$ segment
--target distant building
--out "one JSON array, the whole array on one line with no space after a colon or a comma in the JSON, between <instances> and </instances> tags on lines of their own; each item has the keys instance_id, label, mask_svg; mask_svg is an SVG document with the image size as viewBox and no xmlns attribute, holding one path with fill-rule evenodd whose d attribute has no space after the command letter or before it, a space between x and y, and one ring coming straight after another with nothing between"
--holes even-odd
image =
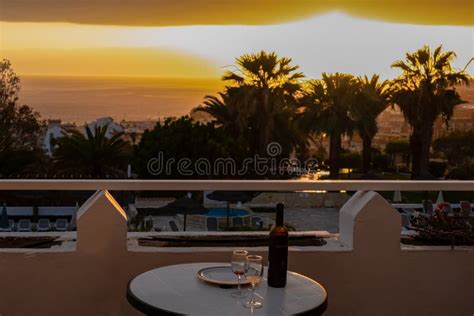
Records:
<instances>
[{"instance_id":1,"label":"distant building","mask_svg":"<svg viewBox=\"0 0 474 316\"><path fill-rule=\"evenodd\" d=\"M46 128L44 135L41 140L42 145L43 149L48 156L52 157L54 151L56 146L56 141L66 135L68 131L75 130L79 131L85 135L86 131L86 125L94 132L96 126L107 126L106 138L110 138L117 133L124 132L124 127L120 124L114 122L112 118L108 117L103 117L95 120L95 121L81 127L76 126L75 124L67 123L62 123L62 121L58 119L52 119L48 120L48 124Z\"/></svg>"},{"instance_id":2,"label":"distant building","mask_svg":"<svg viewBox=\"0 0 474 316\"><path fill-rule=\"evenodd\" d=\"M124 132L124 130L123 126L119 124L114 122L114 120L110 117L100 117L102 118L97 118L95 121L88 124L87 125L92 132L94 132L95 128L98 127L102 127L107 126L106 137L109 138L118 133ZM86 126L83 126L80 131L84 134L86 133Z\"/></svg>"},{"instance_id":3,"label":"distant building","mask_svg":"<svg viewBox=\"0 0 474 316\"><path fill-rule=\"evenodd\" d=\"M457 106L452 117L449 121L448 124L444 124L441 119L438 119L439 123L435 125L434 138L438 138L443 135L452 132L457 131L462 132L466 132L474 130L474 104L463 104L458 106Z\"/></svg>"},{"instance_id":4,"label":"distant building","mask_svg":"<svg viewBox=\"0 0 474 316\"><path fill-rule=\"evenodd\" d=\"M47 127L45 133L42 139L42 145L43 149L47 155L51 157L53 153L56 146L54 141L64 136L65 131L78 128L73 124L62 124L62 121L58 119L49 119Z\"/></svg>"},{"instance_id":5,"label":"distant building","mask_svg":"<svg viewBox=\"0 0 474 316\"><path fill-rule=\"evenodd\" d=\"M404 140L408 141L411 133L411 127L405 119L399 108L393 109L390 107L380 114L377 120L379 130L373 140L372 146L375 148L384 149L387 143L394 141ZM465 104L459 105L455 108L453 115L447 125L440 116L435 122L433 130L433 140L437 139L449 133L456 132L466 132L474 130L474 103L469 101ZM360 151L362 148L362 141L358 134L356 133L350 138L346 136L342 139L344 148L354 151Z\"/></svg>"},{"instance_id":6,"label":"distant building","mask_svg":"<svg viewBox=\"0 0 474 316\"><path fill-rule=\"evenodd\" d=\"M206 112L201 111L197 111L197 107L190 112L190 116L194 121L202 123L207 123L213 121L214 119L211 115Z\"/></svg>"},{"instance_id":7,"label":"distant building","mask_svg":"<svg viewBox=\"0 0 474 316\"><path fill-rule=\"evenodd\" d=\"M388 107L377 119L379 130L374 138L373 142L373 146L383 148L389 142L399 140L408 140L411 132L411 127L405 119L398 107L394 108Z\"/></svg>"}]
</instances>

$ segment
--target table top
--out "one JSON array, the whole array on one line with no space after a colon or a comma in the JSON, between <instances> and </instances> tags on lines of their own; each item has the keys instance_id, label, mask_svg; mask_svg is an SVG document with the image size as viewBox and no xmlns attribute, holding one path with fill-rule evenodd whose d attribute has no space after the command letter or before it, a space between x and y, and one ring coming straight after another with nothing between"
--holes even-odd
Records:
<instances>
[{"instance_id":1,"label":"table top","mask_svg":"<svg viewBox=\"0 0 474 316\"><path fill-rule=\"evenodd\" d=\"M263 307L252 311L244 307L239 300L232 297L231 294L236 288L224 288L204 282L198 279L197 272L201 269L214 266L229 266L229 263L191 263L160 267L143 273L137 276L129 282L127 297L130 303L139 310L149 315L171 315L175 314L194 315L292 315L305 313L318 315L325 311L327 300L327 294L325 290L319 283L305 276L289 271L285 288L273 288L267 286L266 271L263 280L256 288L257 299L263 303Z\"/></svg>"}]
</instances>

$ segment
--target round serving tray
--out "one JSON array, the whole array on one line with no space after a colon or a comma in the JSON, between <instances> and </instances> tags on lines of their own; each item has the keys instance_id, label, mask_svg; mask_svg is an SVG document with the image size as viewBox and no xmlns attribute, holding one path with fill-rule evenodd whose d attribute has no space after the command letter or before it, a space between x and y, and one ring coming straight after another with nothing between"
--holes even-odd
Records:
<instances>
[{"instance_id":1,"label":"round serving tray","mask_svg":"<svg viewBox=\"0 0 474 316\"><path fill-rule=\"evenodd\" d=\"M233 272L231 266L215 266L213 267L209 267L199 270L197 273L198 278L206 282L217 285L222 286L238 286L238 281L237 277ZM241 279L241 285L246 285L250 283L244 275Z\"/></svg>"}]
</instances>

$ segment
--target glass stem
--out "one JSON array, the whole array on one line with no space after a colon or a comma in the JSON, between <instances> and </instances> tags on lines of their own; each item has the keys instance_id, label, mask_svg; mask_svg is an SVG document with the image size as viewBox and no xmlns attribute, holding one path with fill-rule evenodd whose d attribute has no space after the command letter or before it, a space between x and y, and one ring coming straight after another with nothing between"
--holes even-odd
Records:
<instances>
[{"instance_id":1,"label":"glass stem","mask_svg":"<svg viewBox=\"0 0 474 316\"><path fill-rule=\"evenodd\" d=\"M255 288L255 284L252 284L252 290L250 302L250 305L253 305L254 303L254 298Z\"/></svg>"},{"instance_id":2,"label":"glass stem","mask_svg":"<svg viewBox=\"0 0 474 316\"><path fill-rule=\"evenodd\" d=\"M238 292L241 293L241 276L239 273L238 278Z\"/></svg>"}]
</instances>

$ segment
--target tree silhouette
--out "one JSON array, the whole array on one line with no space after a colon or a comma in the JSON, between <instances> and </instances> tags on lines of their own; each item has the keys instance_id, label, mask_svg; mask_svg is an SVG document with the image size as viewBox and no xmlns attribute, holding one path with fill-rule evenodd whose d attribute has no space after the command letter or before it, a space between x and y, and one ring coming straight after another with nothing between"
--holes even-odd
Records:
<instances>
[{"instance_id":1,"label":"tree silhouette","mask_svg":"<svg viewBox=\"0 0 474 316\"><path fill-rule=\"evenodd\" d=\"M93 130L88 126L85 127L85 135L79 131L75 130L67 131L65 137L59 139L57 144L58 146L54 153L54 161L57 167L58 173L69 173L76 176L81 176L99 178L125 176L127 168L127 164L131 162L132 152L130 144L126 142L122 139L123 133L116 133L108 139L107 134L108 124L103 126L95 126Z\"/></svg>"},{"instance_id":2,"label":"tree silhouette","mask_svg":"<svg viewBox=\"0 0 474 316\"><path fill-rule=\"evenodd\" d=\"M330 74L322 73L322 79L310 81L308 87L302 100L306 107L303 117L303 125L307 127L309 131L324 133L328 135L330 139L329 161L330 167L330 178L339 178L339 159L342 149L342 136L345 134L351 134L356 126L351 111L354 107L357 100L357 94L359 90L359 85L357 80L353 75L340 73Z\"/></svg>"},{"instance_id":3,"label":"tree silhouette","mask_svg":"<svg viewBox=\"0 0 474 316\"><path fill-rule=\"evenodd\" d=\"M301 91L301 84L300 79L304 77L302 73L296 72L299 66L292 66L289 58L279 57L274 53L267 53L263 51L256 54L246 54L236 59L236 70L224 73L223 80L229 84L224 92L220 95L220 99L212 97L207 97L202 110L210 114L221 124L233 133L237 133L248 141L249 152L266 156L267 144L278 141L287 154L295 147L304 146L305 140L301 135L296 122L296 116L298 105L297 98Z\"/></svg>"},{"instance_id":4,"label":"tree silhouette","mask_svg":"<svg viewBox=\"0 0 474 316\"><path fill-rule=\"evenodd\" d=\"M434 124L437 118L441 115L445 121L449 120L453 113L455 106L463 103L456 89L456 85L469 83L470 77L464 70L457 71L452 68L451 63L456 55L453 51L443 52L441 45L432 52L428 46L424 46L415 52L406 54L405 60L399 60L393 63L391 67L400 69L403 73L394 80L393 91L393 100L400 108L412 128L410 139L410 144L412 155L412 178L430 178L429 169L429 158Z\"/></svg>"},{"instance_id":5,"label":"tree silhouette","mask_svg":"<svg viewBox=\"0 0 474 316\"><path fill-rule=\"evenodd\" d=\"M37 160L41 159L42 151L39 145L39 141L44 123L40 121L39 114L32 111L32 109L26 105L22 106L18 105L18 98L21 87L20 79L14 71L9 60L3 59L0 63L0 174L8 174L26 171L28 165L33 164Z\"/></svg>"},{"instance_id":6,"label":"tree silhouette","mask_svg":"<svg viewBox=\"0 0 474 316\"><path fill-rule=\"evenodd\" d=\"M351 110L355 120L355 127L362 140L363 145L362 158L362 172L366 173L371 169L372 153L372 141L378 131L377 118L387 107L389 104L389 82L387 81L379 82L379 75L373 75L370 79L366 76L358 78L359 84L359 92Z\"/></svg>"}]
</instances>

